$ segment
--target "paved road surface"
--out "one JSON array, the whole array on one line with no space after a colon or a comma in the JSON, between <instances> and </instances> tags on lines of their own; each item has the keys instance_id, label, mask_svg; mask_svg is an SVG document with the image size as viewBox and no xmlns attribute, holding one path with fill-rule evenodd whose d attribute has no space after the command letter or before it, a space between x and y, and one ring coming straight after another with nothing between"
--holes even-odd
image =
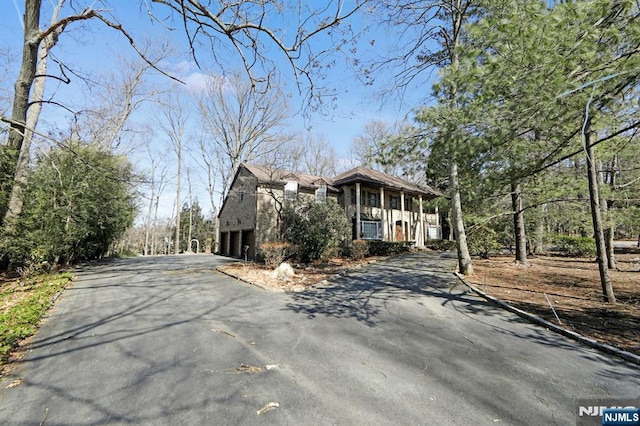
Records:
<instances>
[{"instance_id":1,"label":"paved road surface","mask_svg":"<svg viewBox=\"0 0 640 426\"><path fill-rule=\"evenodd\" d=\"M448 425L576 424L577 399L595 396L639 397L640 382L638 367L599 353L524 321L468 293L450 274L454 259L440 255L417 255L392 259L362 268L321 288L297 294L271 293L234 280L213 271L225 259L213 256L188 256L127 259L82 270L75 285L59 301L14 375L0 382L0 425L42 424L53 425L124 424L167 425L241 424ZM23 379L19 386L6 388L15 379Z\"/></svg>"}]
</instances>

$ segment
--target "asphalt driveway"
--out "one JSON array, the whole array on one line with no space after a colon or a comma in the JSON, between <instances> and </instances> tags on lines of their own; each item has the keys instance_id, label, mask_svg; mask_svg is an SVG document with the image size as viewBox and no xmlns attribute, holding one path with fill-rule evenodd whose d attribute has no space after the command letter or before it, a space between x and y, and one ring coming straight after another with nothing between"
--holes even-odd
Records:
<instances>
[{"instance_id":1,"label":"asphalt driveway","mask_svg":"<svg viewBox=\"0 0 640 426\"><path fill-rule=\"evenodd\" d=\"M184 256L125 259L80 270L77 282L58 302L15 372L0 383L0 425L146 424L151 425L208 424L358 424L456 424L465 425L526 424L575 424L579 399L594 397L640 397L639 367L589 349L521 319L469 293L450 273L455 260L446 255L423 254L395 258L364 267L315 290L291 294L268 292L215 272L215 266L228 260L214 256Z\"/></svg>"}]
</instances>

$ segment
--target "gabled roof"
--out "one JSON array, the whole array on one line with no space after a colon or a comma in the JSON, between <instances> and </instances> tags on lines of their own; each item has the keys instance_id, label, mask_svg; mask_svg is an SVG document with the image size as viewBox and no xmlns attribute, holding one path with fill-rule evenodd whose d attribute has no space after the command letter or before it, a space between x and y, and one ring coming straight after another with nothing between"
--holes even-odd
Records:
<instances>
[{"instance_id":1,"label":"gabled roof","mask_svg":"<svg viewBox=\"0 0 640 426\"><path fill-rule=\"evenodd\" d=\"M332 184L338 187L344 185L356 183L364 183L368 185L399 191L403 191L412 194L425 196L428 198L435 198L443 194L425 185L423 186L414 184L397 177L386 174L382 172L364 167L357 167L334 177Z\"/></svg>"},{"instance_id":2,"label":"gabled roof","mask_svg":"<svg viewBox=\"0 0 640 426\"><path fill-rule=\"evenodd\" d=\"M243 163L241 167L245 168L257 178L259 183L264 184L274 184L283 185L288 181L296 181L301 188L312 189L316 189L322 186L326 186L328 191L338 193L341 191L333 185L331 178L316 176L298 172L294 172L275 169L269 167L253 165Z\"/></svg>"}]
</instances>

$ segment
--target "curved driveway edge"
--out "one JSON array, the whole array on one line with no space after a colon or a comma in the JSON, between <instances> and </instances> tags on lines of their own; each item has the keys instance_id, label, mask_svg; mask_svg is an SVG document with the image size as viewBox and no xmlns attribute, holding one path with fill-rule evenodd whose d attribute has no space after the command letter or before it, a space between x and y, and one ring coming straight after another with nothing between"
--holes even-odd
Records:
<instances>
[{"instance_id":1,"label":"curved driveway edge","mask_svg":"<svg viewBox=\"0 0 640 426\"><path fill-rule=\"evenodd\" d=\"M454 272L458 279L473 291L484 298L509 311L514 313L519 316L532 322L543 326L564 336L572 339L588 346L633 363L640 365L640 356L600 342L559 326L535 315L515 307L504 301L489 295L472 284L466 281L463 275L458 272Z\"/></svg>"}]
</instances>

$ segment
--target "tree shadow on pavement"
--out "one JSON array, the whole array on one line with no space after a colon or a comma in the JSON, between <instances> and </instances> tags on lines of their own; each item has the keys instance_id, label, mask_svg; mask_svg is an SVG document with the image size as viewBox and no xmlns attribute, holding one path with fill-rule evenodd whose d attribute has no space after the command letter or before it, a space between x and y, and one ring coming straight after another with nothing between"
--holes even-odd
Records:
<instances>
[{"instance_id":1,"label":"tree shadow on pavement","mask_svg":"<svg viewBox=\"0 0 640 426\"><path fill-rule=\"evenodd\" d=\"M377 318L388 300L417 300L423 296L439 298L443 306L452 302L463 306L468 312L489 314L496 311L495 305L470 293L466 288L460 285L457 279L452 273L456 261L447 253L419 253L391 258L381 262L369 265L347 275L330 281L328 284L291 295L291 301L287 303L285 309L314 318L321 316L340 318L350 318L372 327L377 325Z\"/></svg>"}]
</instances>

